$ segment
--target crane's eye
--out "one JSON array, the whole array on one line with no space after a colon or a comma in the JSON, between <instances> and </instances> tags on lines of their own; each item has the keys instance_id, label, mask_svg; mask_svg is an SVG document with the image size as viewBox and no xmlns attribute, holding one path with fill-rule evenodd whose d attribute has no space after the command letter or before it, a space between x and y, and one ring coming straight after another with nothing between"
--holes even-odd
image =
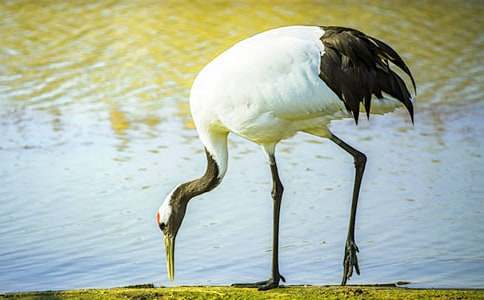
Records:
<instances>
[{"instance_id":1,"label":"crane's eye","mask_svg":"<svg viewBox=\"0 0 484 300\"><path fill-rule=\"evenodd\" d=\"M160 230L164 231L163 230L165 229L166 225L164 223L160 223L159 226Z\"/></svg>"}]
</instances>

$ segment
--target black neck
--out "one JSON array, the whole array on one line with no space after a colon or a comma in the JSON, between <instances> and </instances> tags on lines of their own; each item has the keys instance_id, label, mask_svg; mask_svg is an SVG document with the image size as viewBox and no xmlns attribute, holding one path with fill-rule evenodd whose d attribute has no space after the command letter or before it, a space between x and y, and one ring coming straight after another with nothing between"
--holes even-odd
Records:
<instances>
[{"instance_id":1,"label":"black neck","mask_svg":"<svg viewBox=\"0 0 484 300\"><path fill-rule=\"evenodd\" d=\"M183 194L184 197L180 197L188 201L194 197L207 192L213 189L218 185L220 181L218 177L219 175L219 169L217 164L210 153L205 149L207 160L207 165L205 173L202 177L188 182L181 185L178 189L179 192Z\"/></svg>"}]
</instances>

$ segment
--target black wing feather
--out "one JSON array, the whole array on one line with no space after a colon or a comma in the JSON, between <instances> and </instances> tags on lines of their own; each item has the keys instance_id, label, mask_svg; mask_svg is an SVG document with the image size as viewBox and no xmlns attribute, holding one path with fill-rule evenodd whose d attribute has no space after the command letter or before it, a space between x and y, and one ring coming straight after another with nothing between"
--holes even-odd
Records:
<instances>
[{"instance_id":1,"label":"black wing feather","mask_svg":"<svg viewBox=\"0 0 484 300\"><path fill-rule=\"evenodd\" d=\"M379 98L383 98L382 92L386 93L403 103L409 112L413 123L413 105L411 101L411 96L404 82L390 67L389 62L393 63L409 76L416 93L416 86L415 81L409 69L399 55L388 45L355 29L331 26L322 26L325 32L321 39L325 49L321 60L320 77L343 102L347 110L352 113L356 123L358 123L360 102L363 102L367 117L369 117L372 94Z\"/></svg>"}]
</instances>

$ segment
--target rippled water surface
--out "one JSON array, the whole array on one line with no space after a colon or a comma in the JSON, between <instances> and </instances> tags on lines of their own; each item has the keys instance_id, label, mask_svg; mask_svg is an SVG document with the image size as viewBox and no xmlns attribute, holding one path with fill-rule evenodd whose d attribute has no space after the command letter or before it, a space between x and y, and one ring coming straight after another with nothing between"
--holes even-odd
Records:
<instances>
[{"instance_id":1,"label":"rippled water surface","mask_svg":"<svg viewBox=\"0 0 484 300\"><path fill-rule=\"evenodd\" d=\"M415 75L419 89L415 127L411 126L405 113L400 111L362 121L357 129L350 119L332 123L332 128L342 138L369 155L360 201L356 231L362 275L353 279L352 283L412 282L414 287L483 287L484 277L484 101L484 42L483 1L371 1L283 3L263 2L95 1L1 1L0 12L0 291L105 287L151 282L167 286L162 239L153 217L165 194L180 182L201 175L206 163L188 111L188 91L197 72L226 47L261 30L288 24L331 24L355 27L387 41L401 53ZM267 278L270 270L271 228L270 171L258 146L231 135L229 172L219 188L192 201L177 240L177 284L220 284ZM281 217L281 272L291 283L330 284L340 282L353 176L352 158L327 141L301 134L280 144L278 155L281 176L286 188Z\"/></svg>"}]
</instances>

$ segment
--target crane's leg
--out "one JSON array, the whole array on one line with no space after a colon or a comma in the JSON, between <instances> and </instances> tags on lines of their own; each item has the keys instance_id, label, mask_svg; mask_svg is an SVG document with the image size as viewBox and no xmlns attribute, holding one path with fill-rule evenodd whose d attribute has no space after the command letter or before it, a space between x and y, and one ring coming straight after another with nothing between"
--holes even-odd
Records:
<instances>
[{"instance_id":1,"label":"crane's leg","mask_svg":"<svg viewBox=\"0 0 484 300\"><path fill-rule=\"evenodd\" d=\"M350 216L349 227L347 239L345 247L345 251L343 265L344 266L343 277L341 285L345 285L348 279L350 279L353 273L353 268L359 276L360 272L356 253L360 251L359 250L355 242L354 234L355 228L355 221L358 199L362 178L367 160L366 156L343 141L333 134L331 134L330 139L339 146L353 156L356 171L355 173L355 177Z\"/></svg>"},{"instance_id":2,"label":"crane's leg","mask_svg":"<svg viewBox=\"0 0 484 300\"><path fill-rule=\"evenodd\" d=\"M272 176L273 185L272 189L273 207L273 240L272 263L272 275L270 279L253 283L236 283L231 286L238 287L252 287L257 288L260 290L267 290L278 287L281 279L285 283L285 279L279 272L278 254L279 242L279 228L280 210L283 191L283 186L279 178L277 166L274 154L272 153L268 153Z\"/></svg>"}]
</instances>

